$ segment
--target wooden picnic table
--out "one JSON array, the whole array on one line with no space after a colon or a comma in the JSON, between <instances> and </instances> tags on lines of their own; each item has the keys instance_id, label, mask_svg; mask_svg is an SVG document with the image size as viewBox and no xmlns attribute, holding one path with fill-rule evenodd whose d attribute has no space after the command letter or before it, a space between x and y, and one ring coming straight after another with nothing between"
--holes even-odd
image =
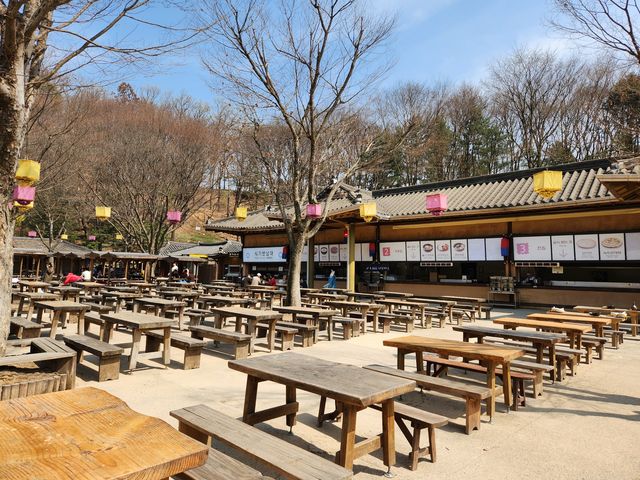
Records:
<instances>
[{"instance_id":1,"label":"wooden picnic table","mask_svg":"<svg viewBox=\"0 0 640 480\"><path fill-rule=\"evenodd\" d=\"M202 305L200 306L206 307L210 305L215 307L224 306L231 306L235 305L242 306L255 305L256 301L255 299L232 297L233 296L211 295L202 295L196 299L196 303Z\"/></svg>"},{"instance_id":2,"label":"wooden picnic table","mask_svg":"<svg viewBox=\"0 0 640 480\"><path fill-rule=\"evenodd\" d=\"M58 293L62 300L79 301L80 293L82 289L78 287L68 286L51 286L49 289L50 292Z\"/></svg>"},{"instance_id":3,"label":"wooden picnic table","mask_svg":"<svg viewBox=\"0 0 640 480\"><path fill-rule=\"evenodd\" d=\"M424 372L424 353L434 353L442 357L457 356L469 359L482 361L487 369L487 384L491 391L491 396L487 408L488 414L492 417L495 411L496 377L496 366L502 365L503 390L504 402L508 412L511 404L511 385L510 362L524 356L525 352L520 349L506 346L490 345L453 340L448 340L416 336L406 336L382 341L384 345L398 349L397 362L397 368L403 370L405 366L405 356L410 353L415 353L418 372Z\"/></svg>"},{"instance_id":4,"label":"wooden picnic table","mask_svg":"<svg viewBox=\"0 0 640 480\"><path fill-rule=\"evenodd\" d=\"M144 415L130 409L123 401L101 389L88 387L37 395L0 402L0 439L0 457L2 461L2 478L25 479L61 479L72 478L78 480L115 479L135 479L159 480L205 464L209 447L184 435L160 419Z\"/></svg>"},{"instance_id":5,"label":"wooden picnic table","mask_svg":"<svg viewBox=\"0 0 640 480\"><path fill-rule=\"evenodd\" d=\"M115 299L115 309L116 313L120 311L122 307L122 303L127 300L131 300L142 297L142 293L141 293L136 290L135 293L130 292L112 291L105 291L101 292L102 300L103 305L110 299Z\"/></svg>"},{"instance_id":6,"label":"wooden picnic table","mask_svg":"<svg viewBox=\"0 0 640 480\"><path fill-rule=\"evenodd\" d=\"M72 284L83 289L86 294L92 294L97 292L106 286L101 283L93 281L79 281Z\"/></svg>"},{"instance_id":7,"label":"wooden picnic table","mask_svg":"<svg viewBox=\"0 0 640 480\"><path fill-rule=\"evenodd\" d=\"M18 292L14 294L19 298L19 302L17 310L17 314L19 317L23 313L25 301L28 300L28 307L26 319L31 320L34 309L34 302L40 300L57 300L60 298L57 294L45 292Z\"/></svg>"},{"instance_id":8,"label":"wooden picnic table","mask_svg":"<svg viewBox=\"0 0 640 480\"><path fill-rule=\"evenodd\" d=\"M348 292L344 295L346 295L347 299L351 301L356 301L357 297L358 298L375 301L376 299L380 299L384 298L384 295L379 293L363 292Z\"/></svg>"},{"instance_id":9,"label":"wooden picnic table","mask_svg":"<svg viewBox=\"0 0 640 480\"><path fill-rule=\"evenodd\" d=\"M348 300L348 295L344 294L335 294L323 292L312 292L305 295L314 303L320 303L321 301L330 300L344 301Z\"/></svg>"},{"instance_id":10,"label":"wooden picnic table","mask_svg":"<svg viewBox=\"0 0 640 480\"><path fill-rule=\"evenodd\" d=\"M427 304L419 302L415 302L401 298L386 298L382 299L377 299L375 303L385 306L389 313L394 313L395 307L397 307L401 310L409 310L412 318L415 319L418 314L420 317L420 323L423 328L425 327L430 328L431 326L431 321L427 326L425 319L426 311L429 307Z\"/></svg>"},{"instance_id":11,"label":"wooden picnic table","mask_svg":"<svg viewBox=\"0 0 640 480\"><path fill-rule=\"evenodd\" d=\"M134 299L133 312L139 312L142 306L154 309L154 315L165 317L167 310L174 309L178 310L178 320L179 328L181 331L183 322L186 303L180 301L167 299L156 297L142 297Z\"/></svg>"},{"instance_id":12,"label":"wooden picnic table","mask_svg":"<svg viewBox=\"0 0 640 480\"><path fill-rule=\"evenodd\" d=\"M37 311L37 322L42 324L42 317L45 310L53 310L53 315L51 323L50 337L55 339L58 323L60 321L65 321L67 314L72 313L76 313L78 318L77 327L78 334L83 335L85 331L84 328L84 314L90 308L88 305L76 302L57 300L48 300L43 301L35 301L35 307Z\"/></svg>"},{"instance_id":13,"label":"wooden picnic table","mask_svg":"<svg viewBox=\"0 0 640 480\"><path fill-rule=\"evenodd\" d=\"M159 296L166 299L175 300L182 302L191 302L191 306L195 308L197 299L200 295L200 293L196 291L183 289L175 289L173 290L163 290L159 292Z\"/></svg>"},{"instance_id":14,"label":"wooden picnic table","mask_svg":"<svg viewBox=\"0 0 640 480\"><path fill-rule=\"evenodd\" d=\"M333 336L333 326L331 320L332 317L340 314L340 311L320 308L291 306L282 306L280 307L275 307L274 310L283 313L291 314L293 322L300 323L308 325L310 322L318 327L314 332L314 343L317 343L318 339L318 333L320 329L320 324L321 320L327 321L328 337L331 340ZM301 319L300 316L311 316L312 318Z\"/></svg>"},{"instance_id":15,"label":"wooden picnic table","mask_svg":"<svg viewBox=\"0 0 640 480\"><path fill-rule=\"evenodd\" d=\"M473 338L477 339L478 343L482 344L485 337L496 337L505 339L531 343L536 350L536 359L537 363L543 363L544 349L548 349L549 364L555 368L556 366L556 344L566 342L568 338L567 334L507 330L498 328L475 326L454 326L453 330L458 331L463 333L463 340L466 342Z\"/></svg>"},{"instance_id":16,"label":"wooden picnic table","mask_svg":"<svg viewBox=\"0 0 640 480\"><path fill-rule=\"evenodd\" d=\"M388 291L377 291L376 293L383 295L386 298L407 298L415 296L411 293L406 292Z\"/></svg>"},{"instance_id":17,"label":"wooden picnic table","mask_svg":"<svg viewBox=\"0 0 640 480\"><path fill-rule=\"evenodd\" d=\"M558 322L519 318L503 317L504 318L494 319L493 323L501 325L508 329L516 329L519 327L532 328L544 331L566 333L570 340L570 348L582 349L582 336L592 330L592 327L588 325Z\"/></svg>"},{"instance_id":18,"label":"wooden picnic table","mask_svg":"<svg viewBox=\"0 0 640 480\"><path fill-rule=\"evenodd\" d=\"M578 323L587 324L591 324L597 336L604 336L604 326L615 324L615 321L609 318L598 317L594 316L582 317L574 315L568 315L560 313L536 313L527 315L527 318L535 320Z\"/></svg>"},{"instance_id":19,"label":"wooden picnic table","mask_svg":"<svg viewBox=\"0 0 640 480\"><path fill-rule=\"evenodd\" d=\"M196 289L200 287L200 284L196 282L180 281L171 281L167 282L168 287L169 286L186 289Z\"/></svg>"},{"instance_id":20,"label":"wooden picnic table","mask_svg":"<svg viewBox=\"0 0 640 480\"><path fill-rule=\"evenodd\" d=\"M394 397L413 391L416 386L415 382L367 370L351 365L337 363L291 352L285 352L280 354L230 361L228 365L231 369L247 374L243 419L245 423L254 424L283 416L287 416L287 426L294 427L299 404L296 399L296 390L302 390L332 399L341 404L342 418L341 446L336 462L347 469L351 469L356 458L381 448L383 452L383 462L390 469L395 463ZM356 418L358 412L375 404L382 404L382 434L374 440L370 439L364 440L356 444ZM266 380L286 385L286 401L284 405L257 412L256 407L258 384Z\"/></svg>"},{"instance_id":21,"label":"wooden picnic table","mask_svg":"<svg viewBox=\"0 0 640 480\"><path fill-rule=\"evenodd\" d=\"M324 301L325 305L339 309L342 311L342 315L346 317L349 310L359 310L365 323L365 332L366 330L366 326L367 316L370 311L372 312L374 333L377 333L378 329L378 323L379 313L382 308L382 305L371 303L347 301L345 300L334 300L330 301Z\"/></svg>"},{"instance_id":22,"label":"wooden picnic table","mask_svg":"<svg viewBox=\"0 0 640 480\"><path fill-rule=\"evenodd\" d=\"M448 300L438 299L419 297L412 297L411 301L425 303L429 305L435 305L439 306L443 309L443 313L448 313L449 321L453 322L453 309L456 304L456 300Z\"/></svg>"},{"instance_id":23,"label":"wooden picnic table","mask_svg":"<svg viewBox=\"0 0 640 480\"><path fill-rule=\"evenodd\" d=\"M243 324L242 319L246 320L247 334L251 335L250 352L253 354L256 334L256 323L265 322L269 324L268 333L268 345L269 351L273 351L275 340L275 330L276 322L282 320L284 314L271 310L263 310L240 307L216 307L211 310L216 316L216 328L222 328L224 318L235 318L235 332L241 332Z\"/></svg>"},{"instance_id":24,"label":"wooden picnic table","mask_svg":"<svg viewBox=\"0 0 640 480\"><path fill-rule=\"evenodd\" d=\"M202 287L207 293L210 291L232 291L236 288L235 287L234 285L229 285L209 284L203 284Z\"/></svg>"},{"instance_id":25,"label":"wooden picnic table","mask_svg":"<svg viewBox=\"0 0 640 480\"><path fill-rule=\"evenodd\" d=\"M630 319L631 325L631 333L634 337L638 335L639 314L639 310L629 309L613 308L603 307L583 306L578 306L573 307L574 311L585 313L597 313L601 314L620 313L626 312Z\"/></svg>"},{"instance_id":26,"label":"wooden picnic table","mask_svg":"<svg viewBox=\"0 0 640 480\"><path fill-rule=\"evenodd\" d=\"M21 292L27 291L28 292L37 292L40 290L46 291L52 286L47 282L35 280L20 280L18 283Z\"/></svg>"},{"instance_id":27,"label":"wooden picnic table","mask_svg":"<svg viewBox=\"0 0 640 480\"><path fill-rule=\"evenodd\" d=\"M170 343L171 327L174 322L170 319L153 315L129 312L120 312L118 313L111 313L101 314L101 319L105 320L105 327L103 333L102 341L109 343L111 338L111 334L115 325L123 325L131 329L132 339L131 349L129 359L129 370L135 369L139 352L141 336L143 331L158 330L162 330L163 342L163 365L170 365Z\"/></svg>"}]
</instances>

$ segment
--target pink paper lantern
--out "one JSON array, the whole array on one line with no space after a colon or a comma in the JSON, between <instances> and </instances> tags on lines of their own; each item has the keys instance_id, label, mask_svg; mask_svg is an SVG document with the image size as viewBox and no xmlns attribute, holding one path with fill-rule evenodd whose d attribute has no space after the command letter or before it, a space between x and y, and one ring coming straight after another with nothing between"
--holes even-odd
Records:
<instances>
[{"instance_id":1,"label":"pink paper lantern","mask_svg":"<svg viewBox=\"0 0 640 480\"><path fill-rule=\"evenodd\" d=\"M426 196L426 207L429 212L430 213L436 216L440 215L447 210L448 206L448 200L446 194L430 194Z\"/></svg>"},{"instance_id":2,"label":"pink paper lantern","mask_svg":"<svg viewBox=\"0 0 640 480\"><path fill-rule=\"evenodd\" d=\"M94 241L96 240L96 236L94 235L88 235L87 239L90 241Z\"/></svg>"},{"instance_id":3,"label":"pink paper lantern","mask_svg":"<svg viewBox=\"0 0 640 480\"><path fill-rule=\"evenodd\" d=\"M307 217L315 219L320 218L322 215L322 204L307 204L306 209L306 211Z\"/></svg>"},{"instance_id":4,"label":"pink paper lantern","mask_svg":"<svg viewBox=\"0 0 640 480\"><path fill-rule=\"evenodd\" d=\"M172 224L176 224L181 222L182 214L180 211L168 211L167 214L167 221Z\"/></svg>"},{"instance_id":5,"label":"pink paper lantern","mask_svg":"<svg viewBox=\"0 0 640 480\"><path fill-rule=\"evenodd\" d=\"M26 186L16 185L13 191L13 200L22 205L26 205L34 201L35 197L35 187L31 186Z\"/></svg>"},{"instance_id":6,"label":"pink paper lantern","mask_svg":"<svg viewBox=\"0 0 640 480\"><path fill-rule=\"evenodd\" d=\"M27 232L27 236L31 238L33 238L37 237L37 232L33 230L31 230Z\"/></svg>"}]
</instances>

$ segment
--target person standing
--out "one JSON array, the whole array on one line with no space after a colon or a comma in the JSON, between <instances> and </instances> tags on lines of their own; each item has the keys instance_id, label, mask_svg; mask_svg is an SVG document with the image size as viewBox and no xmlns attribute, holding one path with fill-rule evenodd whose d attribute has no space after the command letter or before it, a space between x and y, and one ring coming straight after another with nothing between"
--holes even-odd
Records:
<instances>
[{"instance_id":1,"label":"person standing","mask_svg":"<svg viewBox=\"0 0 640 480\"><path fill-rule=\"evenodd\" d=\"M53 264L51 262L47 263L47 264L45 272L43 274L42 280L46 282L50 282L53 280L54 272L54 268Z\"/></svg>"},{"instance_id":2,"label":"person standing","mask_svg":"<svg viewBox=\"0 0 640 480\"><path fill-rule=\"evenodd\" d=\"M335 270L331 270L328 280L328 282L322 287L325 288L332 288L332 289L336 288L336 279Z\"/></svg>"},{"instance_id":3,"label":"person standing","mask_svg":"<svg viewBox=\"0 0 640 480\"><path fill-rule=\"evenodd\" d=\"M252 278L251 285L252 286L259 286L261 283L261 275L262 274L258 273Z\"/></svg>"}]
</instances>

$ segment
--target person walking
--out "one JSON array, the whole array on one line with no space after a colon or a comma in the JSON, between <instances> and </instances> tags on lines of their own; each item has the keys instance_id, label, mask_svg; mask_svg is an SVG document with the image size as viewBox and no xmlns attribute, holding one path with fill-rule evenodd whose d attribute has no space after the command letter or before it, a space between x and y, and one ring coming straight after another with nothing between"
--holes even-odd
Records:
<instances>
[{"instance_id":1,"label":"person walking","mask_svg":"<svg viewBox=\"0 0 640 480\"><path fill-rule=\"evenodd\" d=\"M328 282L322 287L325 288L332 288L332 289L336 288L337 284L336 283L336 279L335 270L331 270L328 280Z\"/></svg>"}]
</instances>

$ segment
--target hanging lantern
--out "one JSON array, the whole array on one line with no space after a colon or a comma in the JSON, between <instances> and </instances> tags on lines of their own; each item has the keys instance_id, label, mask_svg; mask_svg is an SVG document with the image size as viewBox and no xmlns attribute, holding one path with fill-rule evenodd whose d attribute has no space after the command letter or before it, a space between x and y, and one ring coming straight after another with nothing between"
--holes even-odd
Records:
<instances>
[{"instance_id":1,"label":"hanging lantern","mask_svg":"<svg viewBox=\"0 0 640 480\"><path fill-rule=\"evenodd\" d=\"M69 236L68 238L68 234L64 233L65 234L61 234L60 238L62 239L60 240L68 240Z\"/></svg>"},{"instance_id":2,"label":"hanging lantern","mask_svg":"<svg viewBox=\"0 0 640 480\"><path fill-rule=\"evenodd\" d=\"M348 229L345 228L343 232L343 243L348 243L348 239L349 235Z\"/></svg>"},{"instance_id":3,"label":"hanging lantern","mask_svg":"<svg viewBox=\"0 0 640 480\"><path fill-rule=\"evenodd\" d=\"M34 203L33 202L23 205L15 201L13 204L13 206L18 208L21 211L25 211L30 210L34 207Z\"/></svg>"},{"instance_id":4,"label":"hanging lantern","mask_svg":"<svg viewBox=\"0 0 640 480\"><path fill-rule=\"evenodd\" d=\"M94 241L96 240L96 236L94 235L88 235L87 238L88 241Z\"/></svg>"},{"instance_id":5,"label":"hanging lantern","mask_svg":"<svg viewBox=\"0 0 640 480\"><path fill-rule=\"evenodd\" d=\"M359 210L360 215L366 222L370 222L377 214L377 207L376 203L366 203L360 205Z\"/></svg>"},{"instance_id":6,"label":"hanging lantern","mask_svg":"<svg viewBox=\"0 0 640 480\"><path fill-rule=\"evenodd\" d=\"M115 235L115 239L118 240L123 240L123 238L124 238L122 234L118 233L116 234Z\"/></svg>"},{"instance_id":7,"label":"hanging lantern","mask_svg":"<svg viewBox=\"0 0 640 480\"><path fill-rule=\"evenodd\" d=\"M33 230L31 230L27 232L27 236L30 238L34 238L37 237L37 232Z\"/></svg>"},{"instance_id":8,"label":"hanging lantern","mask_svg":"<svg viewBox=\"0 0 640 480\"><path fill-rule=\"evenodd\" d=\"M95 209L95 215L98 220L105 220L111 217L111 207L101 206L96 206Z\"/></svg>"},{"instance_id":9,"label":"hanging lantern","mask_svg":"<svg viewBox=\"0 0 640 480\"><path fill-rule=\"evenodd\" d=\"M235 211L235 216L238 221L242 221L246 219L247 217L247 208L245 207L237 207Z\"/></svg>"},{"instance_id":10,"label":"hanging lantern","mask_svg":"<svg viewBox=\"0 0 640 480\"><path fill-rule=\"evenodd\" d=\"M500 245L501 253L502 257L508 257L510 253L510 241L508 237L502 237Z\"/></svg>"},{"instance_id":11,"label":"hanging lantern","mask_svg":"<svg viewBox=\"0 0 640 480\"><path fill-rule=\"evenodd\" d=\"M13 200L21 205L26 205L34 201L35 197L35 187L23 185L16 185L13 191Z\"/></svg>"},{"instance_id":12,"label":"hanging lantern","mask_svg":"<svg viewBox=\"0 0 640 480\"><path fill-rule=\"evenodd\" d=\"M441 215L448 207L448 198L446 194L439 194L430 194L426 196L426 208L428 212L435 216Z\"/></svg>"},{"instance_id":13,"label":"hanging lantern","mask_svg":"<svg viewBox=\"0 0 640 480\"><path fill-rule=\"evenodd\" d=\"M16 173L16 178L19 182L23 182L27 184L32 184L38 182L40 178L40 163L34 160L20 159L18 161L18 165Z\"/></svg>"},{"instance_id":14,"label":"hanging lantern","mask_svg":"<svg viewBox=\"0 0 640 480\"><path fill-rule=\"evenodd\" d=\"M370 242L369 245L369 255L371 258L375 258L376 252L376 243L374 242Z\"/></svg>"},{"instance_id":15,"label":"hanging lantern","mask_svg":"<svg viewBox=\"0 0 640 480\"><path fill-rule=\"evenodd\" d=\"M544 198L549 199L553 197L557 191L562 190L562 183L563 177L562 172L545 170L537 173L533 175L533 188L536 193Z\"/></svg>"},{"instance_id":16,"label":"hanging lantern","mask_svg":"<svg viewBox=\"0 0 640 480\"><path fill-rule=\"evenodd\" d=\"M322 217L323 210L322 208L322 204L307 204L306 209L306 213L307 217L314 219L316 219Z\"/></svg>"},{"instance_id":17,"label":"hanging lantern","mask_svg":"<svg viewBox=\"0 0 640 480\"><path fill-rule=\"evenodd\" d=\"M167 217L166 215L167 221L171 224L177 224L181 222L182 216L182 215L181 211L169 210L171 211L167 211Z\"/></svg>"}]
</instances>

